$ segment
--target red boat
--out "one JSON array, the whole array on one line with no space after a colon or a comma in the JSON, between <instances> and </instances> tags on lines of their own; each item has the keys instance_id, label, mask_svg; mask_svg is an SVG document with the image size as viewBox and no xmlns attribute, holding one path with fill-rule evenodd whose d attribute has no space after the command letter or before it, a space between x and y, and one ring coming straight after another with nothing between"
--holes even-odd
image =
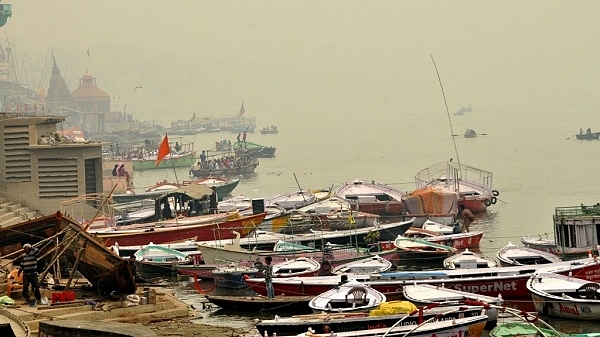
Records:
<instances>
[{"instance_id":1,"label":"red boat","mask_svg":"<svg viewBox=\"0 0 600 337\"><path fill-rule=\"evenodd\" d=\"M334 193L335 196L349 202L353 210L358 211L375 214L382 216L399 216L403 214L402 196L406 193L387 184L368 182L360 180L356 180L350 183L343 183Z\"/></svg>"},{"instance_id":2,"label":"red boat","mask_svg":"<svg viewBox=\"0 0 600 337\"><path fill-rule=\"evenodd\" d=\"M150 243L159 244L185 240L196 237L196 241L206 241L222 239L233 239L235 236L232 231L234 230L245 236L256 227L261 224L267 213L262 213L240 217L236 219L228 220L221 222L217 222L194 225L186 225L163 227L148 227L143 229L119 231L117 226L114 231L98 232L94 233L108 248L116 243L123 246L146 245Z\"/></svg>"},{"instance_id":3,"label":"red boat","mask_svg":"<svg viewBox=\"0 0 600 337\"><path fill-rule=\"evenodd\" d=\"M505 299L517 299L530 298L530 293L526 286L527 281L531 275L537 271L543 272L549 271L565 275L571 274L575 277L596 282L600 280L600 260L594 257L560 262L545 265L464 269L432 271L383 273L370 275L349 274L338 276L301 277L279 278L273 279L273 285L276 295L296 296L301 295L310 295L315 296L337 286L345 280L354 279L369 286L385 294L392 294L402 291L403 285L423 283L442 286L453 289L494 297L500 295ZM264 279L245 277L245 281L253 290L262 295L266 295Z\"/></svg>"}]
</instances>

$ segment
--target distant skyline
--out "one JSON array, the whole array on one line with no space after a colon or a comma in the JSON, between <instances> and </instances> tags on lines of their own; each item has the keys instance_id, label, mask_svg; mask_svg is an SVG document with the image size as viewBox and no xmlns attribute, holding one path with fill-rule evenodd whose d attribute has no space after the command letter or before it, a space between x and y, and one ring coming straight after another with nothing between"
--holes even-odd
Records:
<instances>
[{"instance_id":1,"label":"distant skyline","mask_svg":"<svg viewBox=\"0 0 600 337\"><path fill-rule=\"evenodd\" d=\"M30 86L42 85L46 89L50 74L42 78L49 53L53 53L70 90L75 89L86 70L97 79L97 84L112 97L119 111L124 107L138 119L167 122L192 116L237 114L243 101L247 115L268 119L299 116L317 118L324 113L348 117L359 117L366 113L382 115L438 111L443 105L430 54L436 59L451 112L469 103L476 109L499 111L507 108L523 108L534 113L553 108L597 110L600 106L597 90L600 85L599 49L596 36L600 28L600 3L596 1L376 1L174 1L81 1L56 0L52 1L13 1L13 15L2 29L26 71Z\"/></svg>"}]
</instances>

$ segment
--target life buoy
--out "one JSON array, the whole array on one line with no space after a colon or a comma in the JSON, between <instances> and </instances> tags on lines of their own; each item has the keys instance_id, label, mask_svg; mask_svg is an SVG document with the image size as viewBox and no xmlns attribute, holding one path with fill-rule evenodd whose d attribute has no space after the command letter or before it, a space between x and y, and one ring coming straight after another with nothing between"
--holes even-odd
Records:
<instances>
[{"instance_id":1,"label":"life buoy","mask_svg":"<svg viewBox=\"0 0 600 337\"><path fill-rule=\"evenodd\" d=\"M497 197L493 196L495 197L492 197L491 202L491 204L496 204L497 200Z\"/></svg>"},{"instance_id":2,"label":"life buoy","mask_svg":"<svg viewBox=\"0 0 600 337\"><path fill-rule=\"evenodd\" d=\"M499 196L499 191L497 190L492 190L493 197L494 196Z\"/></svg>"},{"instance_id":3,"label":"life buoy","mask_svg":"<svg viewBox=\"0 0 600 337\"><path fill-rule=\"evenodd\" d=\"M485 198L484 203L486 206L490 206L492 203L490 199L486 199Z\"/></svg>"}]
</instances>

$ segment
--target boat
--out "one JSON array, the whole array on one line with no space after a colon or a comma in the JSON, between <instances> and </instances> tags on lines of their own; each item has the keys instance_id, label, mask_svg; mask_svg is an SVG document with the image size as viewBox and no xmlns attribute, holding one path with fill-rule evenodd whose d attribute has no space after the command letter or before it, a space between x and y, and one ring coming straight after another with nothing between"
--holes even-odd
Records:
<instances>
[{"instance_id":1,"label":"boat","mask_svg":"<svg viewBox=\"0 0 600 337\"><path fill-rule=\"evenodd\" d=\"M299 190L292 193L283 193L264 198L265 206L269 206L274 205L282 207L287 210L295 209L309 205L317 201L315 194L309 190Z\"/></svg>"},{"instance_id":2,"label":"boat","mask_svg":"<svg viewBox=\"0 0 600 337\"><path fill-rule=\"evenodd\" d=\"M499 265L497 261L493 259L488 258L481 254L476 253L467 249L463 251L449 257L444 260L443 263L445 269L460 269L485 268L496 267Z\"/></svg>"},{"instance_id":3,"label":"boat","mask_svg":"<svg viewBox=\"0 0 600 337\"><path fill-rule=\"evenodd\" d=\"M31 331L29 327L25 321L18 316L0 306L0 332L2 336L13 337L28 337L31 335Z\"/></svg>"},{"instance_id":4,"label":"boat","mask_svg":"<svg viewBox=\"0 0 600 337\"><path fill-rule=\"evenodd\" d=\"M579 333L577 334L567 334L559 332L550 326L549 325L539 326L536 322L518 321L516 322L508 322L501 324L499 324L489 332L489 337L576 337L574 336L583 337L591 337L598 334ZM528 317L533 321L539 321L538 317Z\"/></svg>"},{"instance_id":5,"label":"boat","mask_svg":"<svg viewBox=\"0 0 600 337\"><path fill-rule=\"evenodd\" d=\"M205 177L200 178L193 181L185 180L181 183L169 182L165 180L162 182L158 182L153 186L145 190L148 192L168 191L175 190L183 186L194 185L203 185L210 188L215 187L219 201L223 200L224 197L230 195L233 190L237 187L240 181L240 178L228 178L210 175Z\"/></svg>"},{"instance_id":6,"label":"boat","mask_svg":"<svg viewBox=\"0 0 600 337\"><path fill-rule=\"evenodd\" d=\"M481 306L452 306L442 307L436 306L417 308L413 303L406 301L387 301L368 313L333 313L327 312L314 314L296 315L289 317L281 317L277 315L272 319L257 319L255 323L257 330L268 336L278 336L302 334L310 330L317 334L345 331L365 330L375 328L390 328L400 321L402 326L410 326L415 327L420 323L441 315L449 320L461 317L476 317L482 314ZM282 296L279 298L299 298L291 296Z\"/></svg>"},{"instance_id":7,"label":"boat","mask_svg":"<svg viewBox=\"0 0 600 337\"><path fill-rule=\"evenodd\" d=\"M515 245L510 242L497 252L497 258L502 266L521 265L536 265L552 263L561 261L560 257L553 254L548 253L530 248Z\"/></svg>"},{"instance_id":8,"label":"boat","mask_svg":"<svg viewBox=\"0 0 600 337\"><path fill-rule=\"evenodd\" d=\"M451 161L434 164L418 172L415 176L416 189L429 187L458 193L458 202L473 212L483 212L490 206L497 202L499 194L498 190L493 189L493 173L481 169Z\"/></svg>"},{"instance_id":9,"label":"boat","mask_svg":"<svg viewBox=\"0 0 600 337\"><path fill-rule=\"evenodd\" d=\"M150 243L134 253L134 259L136 262L138 274L143 278L149 278L171 276L177 273L177 265L182 264L191 264L193 261L189 254L172 249L161 245L157 245L150 242Z\"/></svg>"},{"instance_id":10,"label":"boat","mask_svg":"<svg viewBox=\"0 0 600 337\"><path fill-rule=\"evenodd\" d=\"M575 135L577 139L586 140L592 140L599 139L600 137L600 132L592 132L590 127L585 131L585 134L581 128L579 133Z\"/></svg>"},{"instance_id":11,"label":"boat","mask_svg":"<svg viewBox=\"0 0 600 337\"><path fill-rule=\"evenodd\" d=\"M472 110L472 109L471 105L468 106L464 106L459 109L453 113L455 114L453 115L464 115L465 112L471 112Z\"/></svg>"},{"instance_id":12,"label":"boat","mask_svg":"<svg viewBox=\"0 0 600 337\"><path fill-rule=\"evenodd\" d=\"M333 244L346 245L360 247L369 247L370 243L378 240L385 241L393 241L397 236L405 233L412 225L414 219L383 224L379 222L376 226L342 230L317 230L311 229L305 233L284 234L261 230L257 230L240 240L240 245L248 250L256 249L271 250L278 241L286 241L314 247L318 249L322 248L327 241Z\"/></svg>"},{"instance_id":13,"label":"boat","mask_svg":"<svg viewBox=\"0 0 600 337\"><path fill-rule=\"evenodd\" d=\"M600 235L600 203L590 206L582 204L579 206L556 207L553 217L554 232L554 236L558 253L561 256L569 256L586 255L590 252L599 252L598 246L600 243L598 239Z\"/></svg>"},{"instance_id":14,"label":"boat","mask_svg":"<svg viewBox=\"0 0 600 337\"><path fill-rule=\"evenodd\" d=\"M247 288L249 286L243 281L243 276L248 275L251 277L255 277L261 271L253 265L246 265L239 262L237 263L231 263L220 266L212 270L215 286L222 288L237 289Z\"/></svg>"},{"instance_id":15,"label":"boat","mask_svg":"<svg viewBox=\"0 0 600 337\"><path fill-rule=\"evenodd\" d=\"M227 162L225 165L224 158L222 164L218 167L214 167L210 165L203 165L199 162L193 163L189 171L190 176L200 178L210 176L221 176L244 175L254 173L259 163L258 159L250 156L237 157L231 156L226 156Z\"/></svg>"},{"instance_id":16,"label":"boat","mask_svg":"<svg viewBox=\"0 0 600 337\"><path fill-rule=\"evenodd\" d=\"M456 192L438 189L429 186L427 186L413 191L404 195L401 199L404 209L405 217L415 217L416 220L412 227L422 227L426 221L432 221L444 224L453 224L458 212L458 195Z\"/></svg>"},{"instance_id":17,"label":"boat","mask_svg":"<svg viewBox=\"0 0 600 337\"><path fill-rule=\"evenodd\" d=\"M490 323L493 324L498 320L499 310L503 309L504 301L501 296L492 297L454 289L446 288L442 285L416 284L408 285L403 286L402 291L404 299L418 306L424 306L434 304L439 304L444 306L453 305L477 304L486 307L486 314Z\"/></svg>"},{"instance_id":18,"label":"boat","mask_svg":"<svg viewBox=\"0 0 600 337\"><path fill-rule=\"evenodd\" d=\"M530 277L527 283L527 287L531 294L532 300L537 312L542 315L577 320L600 320L600 283L583 280L572 276L553 273L536 273Z\"/></svg>"},{"instance_id":19,"label":"boat","mask_svg":"<svg viewBox=\"0 0 600 337\"><path fill-rule=\"evenodd\" d=\"M403 235L407 237L417 238L423 240L452 247L458 250L470 248L479 248L484 231L477 231L453 234L446 234L444 235L437 232L427 230L420 228L412 227Z\"/></svg>"},{"instance_id":20,"label":"boat","mask_svg":"<svg viewBox=\"0 0 600 337\"><path fill-rule=\"evenodd\" d=\"M0 235L2 239L0 246L0 255L4 258L13 258L21 252L23 242L35 246L40 242L48 242L40 252L40 264L44 260L43 256L50 248L60 252L61 261L68 261L73 271L77 271L85 277L91 285L95 286L100 294L107 295L112 293L119 294L132 294L137 289L131 261L122 258L115 254L86 232L79 223L60 212L11 225L0 227ZM43 279L46 273L39 275Z\"/></svg>"},{"instance_id":21,"label":"boat","mask_svg":"<svg viewBox=\"0 0 600 337\"><path fill-rule=\"evenodd\" d=\"M274 298L270 298L255 294L242 296L238 295L221 295L209 294L205 296L207 300L225 310L239 312L259 312L275 310L279 312L283 311L287 312L304 313L310 313L311 311L307 304L314 296L279 296L277 294Z\"/></svg>"},{"instance_id":22,"label":"boat","mask_svg":"<svg viewBox=\"0 0 600 337\"><path fill-rule=\"evenodd\" d=\"M368 327L362 330L355 330L351 327L341 327L341 331L336 332L324 326L324 333L317 334L312 332L312 328L304 333L293 335L297 337L305 336L324 337L336 336L337 337L377 337L381 336L396 337L456 337L461 336L480 337L484 329L488 318L484 313L484 310L480 310L480 316L448 318L442 313L425 321L419 319L416 324L410 324L404 325L401 319L398 324L387 327ZM456 311L460 309L452 308L447 311Z\"/></svg>"},{"instance_id":23,"label":"boat","mask_svg":"<svg viewBox=\"0 0 600 337\"><path fill-rule=\"evenodd\" d=\"M394 241L394 246L398 249L397 253L398 259L401 263L405 261L408 262L430 262L441 261L454 254L457 250L452 247L441 244L438 244L424 240L406 237L407 236L399 235Z\"/></svg>"},{"instance_id":24,"label":"boat","mask_svg":"<svg viewBox=\"0 0 600 337\"><path fill-rule=\"evenodd\" d=\"M195 238L200 241L219 239L229 239L234 237L233 230L246 234L250 232L264 220L266 213L260 213L255 215L243 216L235 219L218 222L195 224L188 224L194 222L193 217L189 218L177 219L177 221L160 222L152 223L149 227L129 230L121 230L117 227L107 230L94 232L94 234L105 246L110 247L116 243L127 246L140 245L145 245L151 242L158 244L166 243Z\"/></svg>"},{"instance_id":25,"label":"boat","mask_svg":"<svg viewBox=\"0 0 600 337\"><path fill-rule=\"evenodd\" d=\"M465 133L464 134L464 138L476 138L477 136L477 134L475 130L471 129L466 129Z\"/></svg>"},{"instance_id":26,"label":"boat","mask_svg":"<svg viewBox=\"0 0 600 337\"><path fill-rule=\"evenodd\" d=\"M321 263L311 258L299 257L294 259L288 260L273 264L272 267L273 277L282 277L305 276L315 276L318 272L321 267Z\"/></svg>"},{"instance_id":27,"label":"boat","mask_svg":"<svg viewBox=\"0 0 600 337\"><path fill-rule=\"evenodd\" d=\"M528 236L521 237L521 243L526 247L538 250L557 255L560 255L560 252L556 244L555 240L551 239L547 237L547 233L545 233L546 237L542 237L542 235L534 236L526 235Z\"/></svg>"},{"instance_id":28,"label":"boat","mask_svg":"<svg viewBox=\"0 0 600 337\"><path fill-rule=\"evenodd\" d=\"M378 273L385 272L392 268L392 263L387 259L383 258L377 255L362 259L342 264L332 269L332 273L335 274L353 273L357 274L361 274Z\"/></svg>"},{"instance_id":29,"label":"boat","mask_svg":"<svg viewBox=\"0 0 600 337\"><path fill-rule=\"evenodd\" d=\"M195 163L197 156L193 142L180 144L178 141L174 143L169 142L170 151L168 155L163 158L157 165L156 162L158 158L158 150L154 149L150 150L145 147L133 147L124 149L122 153L126 155L119 157L114 157L107 161L116 163L131 162L133 170L173 169L174 168L189 167Z\"/></svg>"},{"instance_id":30,"label":"boat","mask_svg":"<svg viewBox=\"0 0 600 337\"><path fill-rule=\"evenodd\" d=\"M269 127L267 126L263 127L260 131L261 134L277 134L279 131L278 127L274 125L273 125Z\"/></svg>"},{"instance_id":31,"label":"boat","mask_svg":"<svg viewBox=\"0 0 600 337\"><path fill-rule=\"evenodd\" d=\"M186 240L181 240L181 241L162 244L158 244L152 243L156 246L160 246L178 251L179 252L196 252L198 251L198 247L195 239L190 239ZM133 257L135 253L148 245L123 246L117 243L109 248L120 256L123 257ZM201 263L201 259L197 259L194 263Z\"/></svg>"},{"instance_id":32,"label":"boat","mask_svg":"<svg viewBox=\"0 0 600 337\"><path fill-rule=\"evenodd\" d=\"M387 184L375 183L374 181L368 182L356 179L350 183L344 183L335 190L334 195L349 202L353 210L358 211L375 214L382 216L393 216L398 217L402 215L404 211L402 201L402 196L406 193Z\"/></svg>"},{"instance_id":33,"label":"boat","mask_svg":"<svg viewBox=\"0 0 600 337\"><path fill-rule=\"evenodd\" d=\"M531 265L468 269L440 270L406 271L389 272L377 274L350 274L329 276L307 277L275 278L272 281L276 294L295 295L311 295L315 296L339 285L343 277L356 280L369 285L373 288L387 295L395 293L405 285L414 283L421 284L443 285L448 288L489 296L496 297L501 294L504 299L522 299L531 298L525 283L534 272L555 272L565 275L569 273L590 281L600 281L600 260L593 257L579 259L532 266ZM245 282L249 284L251 288L259 294L267 295L263 278L245 278Z\"/></svg>"},{"instance_id":34,"label":"boat","mask_svg":"<svg viewBox=\"0 0 600 337\"><path fill-rule=\"evenodd\" d=\"M267 146L247 141L237 141L232 145L233 149L237 156L248 156L256 158L271 158L275 156L276 148L272 146Z\"/></svg>"},{"instance_id":35,"label":"boat","mask_svg":"<svg viewBox=\"0 0 600 337\"><path fill-rule=\"evenodd\" d=\"M309 306L315 313L324 312L333 312L337 313L352 312L363 312L368 311L377 307L382 303L386 301L386 296L380 292L373 289L372 288L354 280L350 281L316 296L309 302Z\"/></svg>"}]
</instances>

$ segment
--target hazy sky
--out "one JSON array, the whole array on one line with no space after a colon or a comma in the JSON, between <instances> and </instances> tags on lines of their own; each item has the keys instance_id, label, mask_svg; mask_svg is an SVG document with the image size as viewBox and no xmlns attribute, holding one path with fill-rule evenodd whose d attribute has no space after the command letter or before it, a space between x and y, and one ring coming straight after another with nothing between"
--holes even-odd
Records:
<instances>
[{"instance_id":1,"label":"hazy sky","mask_svg":"<svg viewBox=\"0 0 600 337\"><path fill-rule=\"evenodd\" d=\"M80 0L24 1L4 1L13 5L13 15L2 29L26 69L30 85L47 87L49 73L42 77L47 55L52 51L70 89L74 89L87 68L97 79L97 84L115 99L113 105L122 110L124 104L138 118L165 121L187 118L195 111L199 115L234 115L244 100L247 114L262 117L303 115L310 118L334 112L343 116L360 116L366 113L407 114L437 110L442 106L439 86L430 55L434 57L440 72L451 111L470 103L479 108L500 111L508 107L525 107L534 111L552 107L578 108L594 111L600 107L600 53L598 33L600 29L600 1L594 1L324 1L224 1ZM144 88L132 92L138 84Z\"/></svg>"}]
</instances>

